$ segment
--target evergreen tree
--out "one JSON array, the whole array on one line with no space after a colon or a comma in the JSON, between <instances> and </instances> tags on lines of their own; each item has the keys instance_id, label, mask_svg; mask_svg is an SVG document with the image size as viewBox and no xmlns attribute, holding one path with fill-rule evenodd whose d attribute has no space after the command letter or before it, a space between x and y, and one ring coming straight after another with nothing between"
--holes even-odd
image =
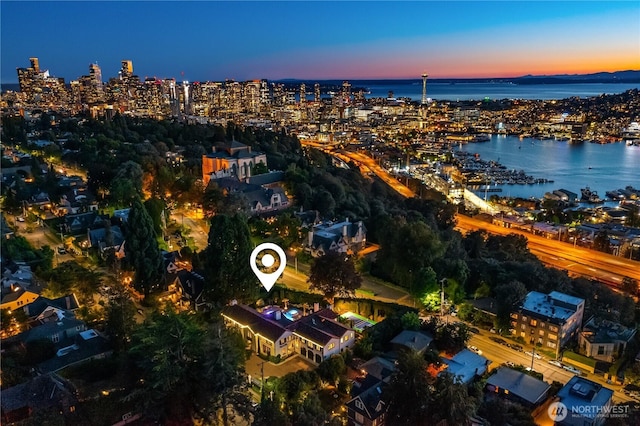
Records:
<instances>
[{"instance_id":1,"label":"evergreen tree","mask_svg":"<svg viewBox=\"0 0 640 426\"><path fill-rule=\"evenodd\" d=\"M433 409L431 392L430 388L434 381L427 371L427 365L422 355L415 351L403 351L400 355L396 369L388 385L383 390L383 400L387 403L388 409L386 417L388 422L395 425L426 425L431 424L430 420Z\"/></svg>"},{"instance_id":2,"label":"evergreen tree","mask_svg":"<svg viewBox=\"0 0 640 426\"><path fill-rule=\"evenodd\" d=\"M243 387L245 383L243 364L245 360L244 343L238 334L228 330L218 321L212 324L204 322L200 316L187 312L178 313L169 309L161 314L157 313L134 333L130 352L139 368L143 379L142 386L131 393L128 398L138 401L150 415L157 417L161 420L184 421L200 418L210 425L222 410L223 424L229 424L223 408L233 404L236 412L243 413L249 402Z\"/></svg>"},{"instance_id":3,"label":"evergreen tree","mask_svg":"<svg viewBox=\"0 0 640 426\"><path fill-rule=\"evenodd\" d=\"M253 248L250 238L249 228L245 218L237 214L232 216L226 215L217 215L212 218L207 247L202 253L201 257L205 271L207 281L205 287L205 297L207 301L223 305L232 299L247 299L254 295L257 289L257 282L249 263L250 256Z\"/></svg>"},{"instance_id":4,"label":"evergreen tree","mask_svg":"<svg viewBox=\"0 0 640 426\"><path fill-rule=\"evenodd\" d=\"M147 295L152 289L158 285L162 276L162 271L163 259L156 240L153 222L146 210L140 199L136 198L129 213L127 224L127 237L125 243L125 252L128 263L133 268L135 275L133 283L135 288Z\"/></svg>"}]
</instances>

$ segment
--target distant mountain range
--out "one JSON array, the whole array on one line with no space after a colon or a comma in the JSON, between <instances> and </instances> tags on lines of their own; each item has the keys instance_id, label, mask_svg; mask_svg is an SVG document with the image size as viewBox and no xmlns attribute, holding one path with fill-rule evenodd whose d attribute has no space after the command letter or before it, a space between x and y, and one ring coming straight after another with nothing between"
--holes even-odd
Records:
<instances>
[{"instance_id":1,"label":"distant mountain range","mask_svg":"<svg viewBox=\"0 0 640 426\"><path fill-rule=\"evenodd\" d=\"M640 70L625 70L627 71L605 72L586 74L531 75L510 78L506 77L486 78L429 78L429 82L450 84L465 83L511 83L520 85L543 84L600 83L625 83L629 84L640 83ZM406 84L415 84L416 81L421 83L421 79L417 78L413 79L348 79L354 84L367 87L382 82L389 84L399 85ZM301 83L305 83L312 86L317 81L325 86L341 86L343 80L334 79L324 80L314 80L289 78L276 80L292 87Z\"/></svg>"},{"instance_id":2,"label":"distant mountain range","mask_svg":"<svg viewBox=\"0 0 640 426\"><path fill-rule=\"evenodd\" d=\"M624 83L631 84L640 83L640 70L626 70L613 72L602 72L587 74L530 75L510 78L430 78L429 82L452 84L461 83L511 83L520 85L553 84L594 83ZM319 80L314 80L287 78L289 79L272 80L283 83L287 86L295 87L301 83L308 83L311 88L315 82L321 83L324 88L340 89L343 80ZM387 84L401 85L421 83L421 78L414 79L349 79L352 83L359 86L366 87L383 82ZM2 91L11 90L18 91L20 86L16 83L1 83L0 87Z\"/></svg>"},{"instance_id":3,"label":"distant mountain range","mask_svg":"<svg viewBox=\"0 0 640 426\"><path fill-rule=\"evenodd\" d=\"M560 84L583 83L640 83L640 70L625 70L627 71L606 72L602 72L587 74L569 74L547 75L536 76L528 75L512 79L510 80L516 84Z\"/></svg>"}]
</instances>

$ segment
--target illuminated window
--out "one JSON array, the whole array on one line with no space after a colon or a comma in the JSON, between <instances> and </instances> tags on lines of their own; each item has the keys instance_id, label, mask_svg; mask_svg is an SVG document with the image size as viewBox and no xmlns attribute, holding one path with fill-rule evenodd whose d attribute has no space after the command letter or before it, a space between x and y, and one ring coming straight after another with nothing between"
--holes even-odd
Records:
<instances>
[{"instance_id":1,"label":"illuminated window","mask_svg":"<svg viewBox=\"0 0 640 426\"><path fill-rule=\"evenodd\" d=\"M535 327L537 326L537 320L533 319L531 319L530 324L530 326Z\"/></svg>"},{"instance_id":2,"label":"illuminated window","mask_svg":"<svg viewBox=\"0 0 640 426\"><path fill-rule=\"evenodd\" d=\"M334 348L336 346L334 345L336 344L332 343L327 346L327 350L330 350Z\"/></svg>"}]
</instances>

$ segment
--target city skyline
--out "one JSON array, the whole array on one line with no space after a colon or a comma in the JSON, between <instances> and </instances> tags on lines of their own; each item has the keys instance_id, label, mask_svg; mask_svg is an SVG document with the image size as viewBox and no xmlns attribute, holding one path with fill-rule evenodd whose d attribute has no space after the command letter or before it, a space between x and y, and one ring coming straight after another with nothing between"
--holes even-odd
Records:
<instances>
[{"instance_id":1,"label":"city skyline","mask_svg":"<svg viewBox=\"0 0 640 426\"><path fill-rule=\"evenodd\" d=\"M189 81L271 79L373 79L418 78L426 70L431 78L463 78L516 77L529 74L575 74L633 69L640 69L640 5L630 2L453 2L449 3L435 2L186 2L3 2L1 6L2 83L17 83L16 68L28 66L28 57L39 57L42 68L68 82L88 73L90 63L97 62L102 69L103 81L116 76L122 60L129 59L134 63L134 72L141 77L175 78Z\"/></svg>"}]
</instances>

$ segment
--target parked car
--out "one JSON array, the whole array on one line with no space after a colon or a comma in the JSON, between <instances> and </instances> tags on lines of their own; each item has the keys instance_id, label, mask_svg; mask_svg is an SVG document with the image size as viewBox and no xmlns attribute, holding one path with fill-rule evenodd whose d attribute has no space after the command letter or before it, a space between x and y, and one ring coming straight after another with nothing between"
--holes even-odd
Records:
<instances>
[{"instance_id":1,"label":"parked car","mask_svg":"<svg viewBox=\"0 0 640 426\"><path fill-rule=\"evenodd\" d=\"M19 216L16 218L18 222L25 222L25 221L24 217L20 216Z\"/></svg>"},{"instance_id":2,"label":"parked car","mask_svg":"<svg viewBox=\"0 0 640 426\"><path fill-rule=\"evenodd\" d=\"M473 352L477 353L478 355L482 355L482 351L478 348L475 346L471 346L467 347Z\"/></svg>"},{"instance_id":3,"label":"parked car","mask_svg":"<svg viewBox=\"0 0 640 426\"><path fill-rule=\"evenodd\" d=\"M480 330L478 328L472 327L470 327L468 328L469 332L476 334L480 334Z\"/></svg>"},{"instance_id":4,"label":"parked car","mask_svg":"<svg viewBox=\"0 0 640 426\"><path fill-rule=\"evenodd\" d=\"M563 368L568 371L577 375L582 375L582 371L574 367L567 365L563 365Z\"/></svg>"},{"instance_id":5,"label":"parked car","mask_svg":"<svg viewBox=\"0 0 640 426\"><path fill-rule=\"evenodd\" d=\"M506 340L503 339L498 337L492 336L491 335L490 339L495 342L502 345L507 345L507 344Z\"/></svg>"},{"instance_id":6,"label":"parked car","mask_svg":"<svg viewBox=\"0 0 640 426\"><path fill-rule=\"evenodd\" d=\"M563 368L563 364L560 362L556 360L549 360L548 363L557 367Z\"/></svg>"},{"instance_id":7,"label":"parked car","mask_svg":"<svg viewBox=\"0 0 640 426\"><path fill-rule=\"evenodd\" d=\"M61 254L65 254L67 253L66 249L62 246L59 246L57 249L58 253Z\"/></svg>"},{"instance_id":8,"label":"parked car","mask_svg":"<svg viewBox=\"0 0 640 426\"><path fill-rule=\"evenodd\" d=\"M528 351L524 353L526 354L524 355L532 356L537 359L542 359L542 356L536 352Z\"/></svg>"},{"instance_id":9,"label":"parked car","mask_svg":"<svg viewBox=\"0 0 640 426\"><path fill-rule=\"evenodd\" d=\"M508 367L515 367L515 363L511 362L512 361L508 361L503 364L506 365Z\"/></svg>"},{"instance_id":10,"label":"parked car","mask_svg":"<svg viewBox=\"0 0 640 426\"><path fill-rule=\"evenodd\" d=\"M517 351L522 352L524 349L521 345L517 344L510 344L509 346L513 349Z\"/></svg>"}]
</instances>

